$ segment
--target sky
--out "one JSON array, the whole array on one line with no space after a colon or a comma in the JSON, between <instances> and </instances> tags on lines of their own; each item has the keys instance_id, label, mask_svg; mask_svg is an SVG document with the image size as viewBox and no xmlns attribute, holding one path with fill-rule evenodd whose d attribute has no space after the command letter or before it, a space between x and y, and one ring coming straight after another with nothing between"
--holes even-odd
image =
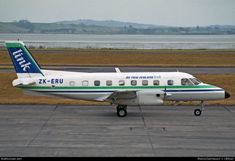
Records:
<instances>
[{"instance_id":1,"label":"sky","mask_svg":"<svg viewBox=\"0 0 235 161\"><path fill-rule=\"evenodd\" d=\"M139 23L160 25L177 26L190 26L225 25L235 25L235 0L0 0L0 21L7 22L17 21L22 19L26 19L32 22L55 22L67 20L87 19L100 20L114 20L128 22L135 22Z\"/></svg>"}]
</instances>

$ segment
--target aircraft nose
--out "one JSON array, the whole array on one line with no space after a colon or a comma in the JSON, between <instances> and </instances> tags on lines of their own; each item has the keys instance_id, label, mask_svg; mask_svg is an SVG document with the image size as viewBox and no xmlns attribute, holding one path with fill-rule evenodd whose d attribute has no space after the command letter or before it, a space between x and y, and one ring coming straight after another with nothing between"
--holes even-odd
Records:
<instances>
[{"instance_id":1,"label":"aircraft nose","mask_svg":"<svg viewBox=\"0 0 235 161\"><path fill-rule=\"evenodd\" d=\"M225 92L225 99L229 98L230 96L230 95L226 90Z\"/></svg>"}]
</instances>

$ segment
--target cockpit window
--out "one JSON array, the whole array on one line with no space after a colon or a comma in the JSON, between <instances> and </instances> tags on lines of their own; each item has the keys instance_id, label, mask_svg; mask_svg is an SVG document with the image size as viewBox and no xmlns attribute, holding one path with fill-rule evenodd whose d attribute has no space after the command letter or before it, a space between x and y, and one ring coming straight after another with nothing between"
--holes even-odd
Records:
<instances>
[{"instance_id":1,"label":"cockpit window","mask_svg":"<svg viewBox=\"0 0 235 161\"><path fill-rule=\"evenodd\" d=\"M192 81L194 85L197 85L201 83L201 81L195 78L190 78L191 82Z\"/></svg>"},{"instance_id":2,"label":"cockpit window","mask_svg":"<svg viewBox=\"0 0 235 161\"><path fill-rule=\"evenodd\" d=\"M199 79L195 78L194 78L198 83L202 83Z\"/></svg>"},{"instance_id":3,"label":"cockpit window","mask_svg":"<svg viewBox=\"0 0 235 161\"><path fill-rule=\"evenodd\" d=\"M184 78L182 79L181 80L181 85L188 86L194 85L193 84L189 79L185 78Z\"/></svg>"},{"instance_id":4,"label":"cockpit window","mask_svg":"<svg viewBox=\"0 0 235 161\"><path fill-rule=\"evenodd\" d=\"M187 86L196 85L200 84L202 82L196 78L184 78L182 79L181 80L181 85Z\"/></svg>"}]
</instances>

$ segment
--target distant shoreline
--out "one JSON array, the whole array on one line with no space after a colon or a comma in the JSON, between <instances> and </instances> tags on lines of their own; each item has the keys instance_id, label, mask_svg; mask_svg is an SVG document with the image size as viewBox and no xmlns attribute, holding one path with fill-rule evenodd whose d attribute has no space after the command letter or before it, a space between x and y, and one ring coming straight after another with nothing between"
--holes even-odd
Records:
<instances>
[{"instance_id":1,"label":"distant shoreline","mask_svg":"<svg viewBox=\"0 0 235 161\"><path fill-rule=\"evenodd\" d=\"M23 41L28 47L41 48L69 48L92 49L123 49L127 50L136 49L161 49L197 49L201 50L210 49L235 49L235 35L120 35L106 35L84 34L0 34L0 47L2 47L4 41L11 40L17 41L18 40Z\"/></svg>"}]
</instances>

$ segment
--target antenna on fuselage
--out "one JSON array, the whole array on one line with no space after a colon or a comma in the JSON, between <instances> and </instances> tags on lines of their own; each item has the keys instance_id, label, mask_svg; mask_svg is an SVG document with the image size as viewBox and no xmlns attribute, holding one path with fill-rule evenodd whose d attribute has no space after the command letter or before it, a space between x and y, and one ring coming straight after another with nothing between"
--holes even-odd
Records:
<instances>
[{"instance_id":1,"label":"antenna on fuselage","mask_svg":"<svg viewBox=\"0 0 235 161\"><path fill-rule=\"evenodd\" d=\"M117 67L115 67L115 71L118 73L121 73L120 69Z\"/></svg>"}]
</instances>

